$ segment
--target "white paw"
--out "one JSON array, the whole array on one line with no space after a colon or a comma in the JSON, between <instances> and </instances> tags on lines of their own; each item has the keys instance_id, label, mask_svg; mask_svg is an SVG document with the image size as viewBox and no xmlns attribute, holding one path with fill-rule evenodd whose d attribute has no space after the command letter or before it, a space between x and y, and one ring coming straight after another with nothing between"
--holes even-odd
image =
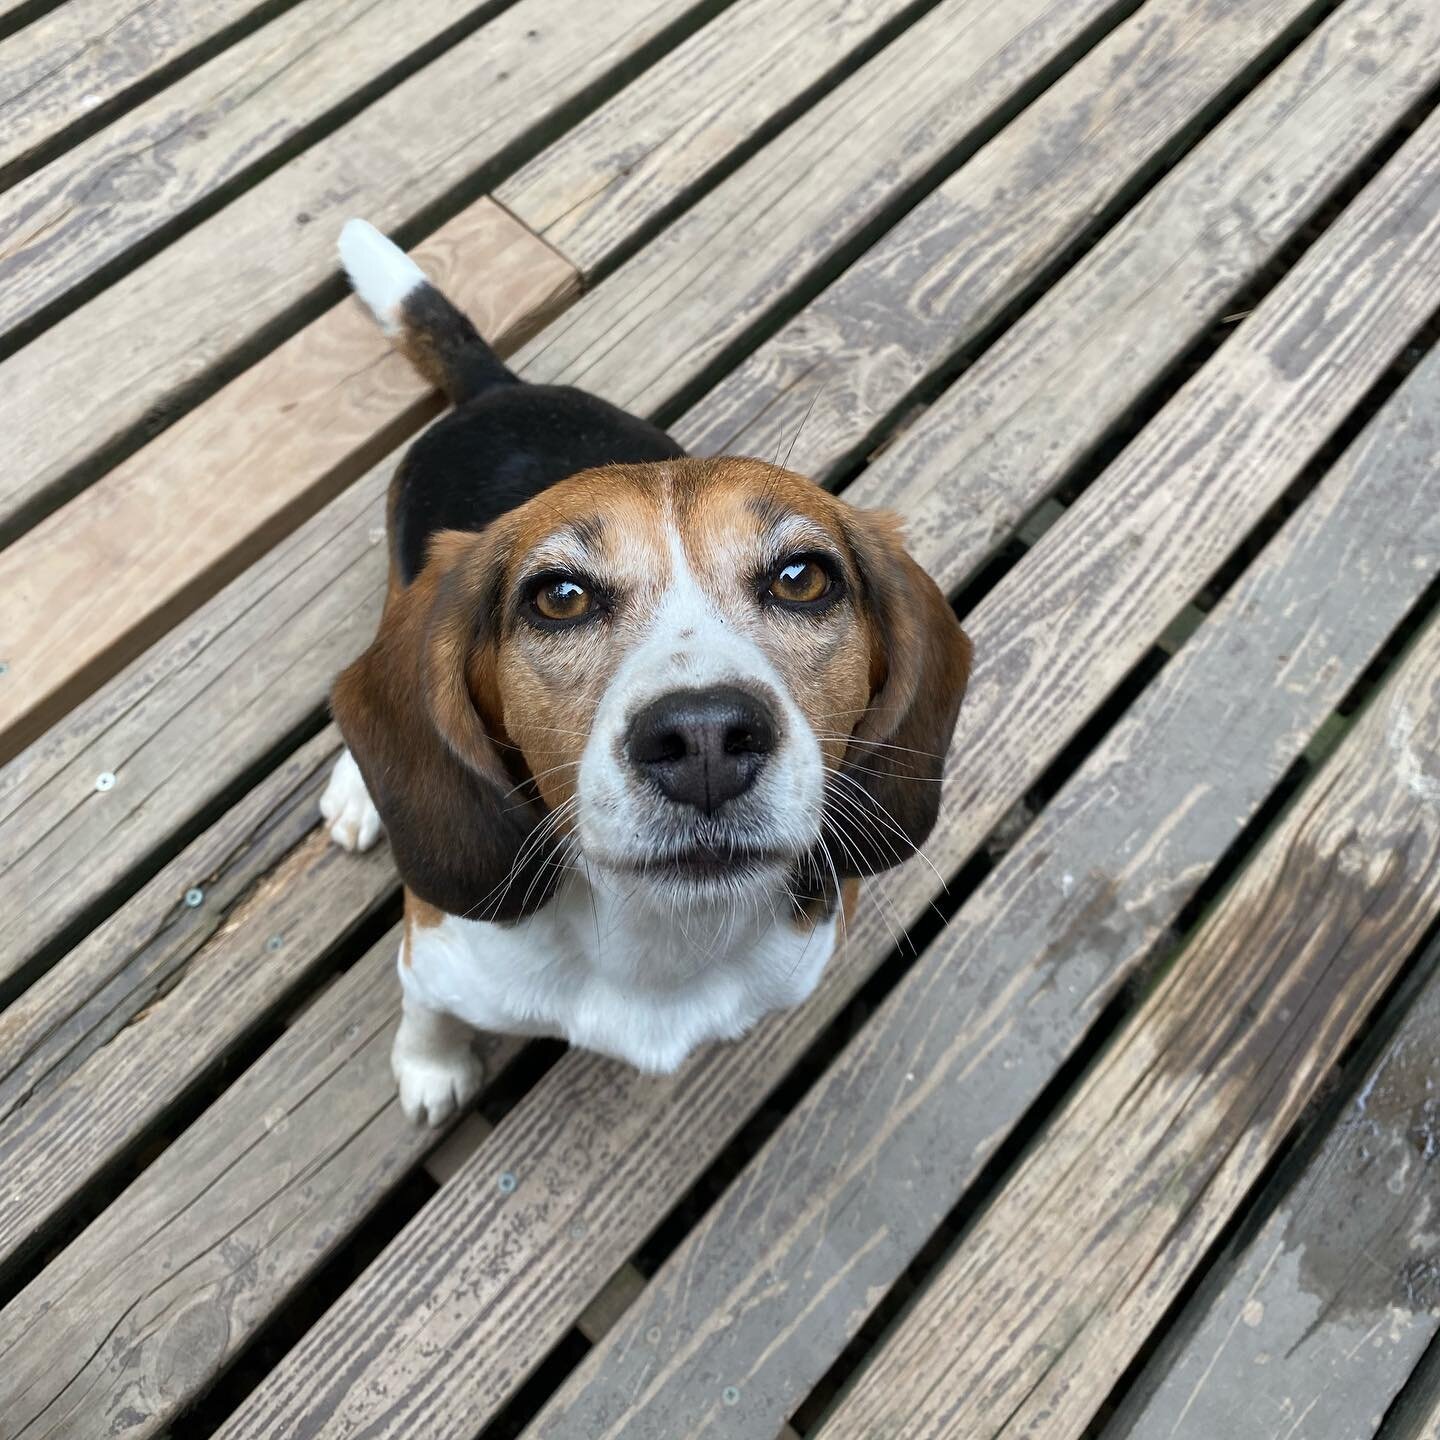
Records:
<instances>
[{"instance_id":1,"label":"white paw","mask_svg":"<svg viewBox=\"0 0 1440 1440\"><path fill-rule=\"evenodd\" d=\"M408 1120L415 1124L440 1125L475 1098L483 1083L483 1066L467 1045L418 1055L397 1043L392 1053L392 1066L398 1085L401 1108Z\"/></svg>"},{"instance_id":2,"label":"white paw","mask_svg":"<svg viewBox=\"0 0 1440 1440\"><path fill-rule=\"evenodd\" d=\"M381 818L371 799L358 766L347 748L336 762L320 802L320 809L333 841L348 851L366 851L374 845L381 832Z\"/></svg>"}]
</instances>

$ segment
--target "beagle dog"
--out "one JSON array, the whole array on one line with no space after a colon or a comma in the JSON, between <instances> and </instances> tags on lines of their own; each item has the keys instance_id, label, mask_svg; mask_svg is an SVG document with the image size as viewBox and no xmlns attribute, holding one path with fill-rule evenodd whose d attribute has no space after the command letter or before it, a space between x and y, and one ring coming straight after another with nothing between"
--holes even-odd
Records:
<instances>
[{"instance_id":1,"label":"beagle dog","mask_svg":"<svg viewBox=\"0 0 1440 1440\"><path fill-rule=\"evenodd\" d=\"M855 508L803 477L753 458L692 459L664 432L583 391L522 383L406 256L365 222L349 222L339 248L354 289L402 350L455 406L412 445L388 495L389 587L377 638L335 684L332 707L347 744L321 803L336 842L363 850L385 829L404 885L403 1014L392 1053L403 1109L414 1120L438 1123L472 1098L482 1078L470 1045L472 1029L561 1037L653 1072L671 1072L700 1044L739 1037L769 1011L803 1002L819 981L859 878L898 865L928 836L937 816L943 762L969 675L970 645L943 594L905 552L895 518Z\"/></svg>"}]
</instances>

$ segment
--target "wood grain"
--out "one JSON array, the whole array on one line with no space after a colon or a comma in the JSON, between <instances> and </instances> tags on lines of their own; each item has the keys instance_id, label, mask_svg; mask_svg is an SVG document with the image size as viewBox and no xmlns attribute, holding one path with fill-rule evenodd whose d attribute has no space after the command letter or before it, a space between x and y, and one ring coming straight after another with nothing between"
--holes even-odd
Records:
<instances>
[{"instance_id":1,"label":"wood grain","mask_svg":"<svg viewBox=\"0 0 1440 1440\"><path fill-rule=\"evenodd\" d=\"M352 297L312 324L4 551L0 551L0 592L6 595L0 641L9 669L0 688L0 759L9 757L332 496L439 413L443 403ZM512 349L572 297L577 279L571 267L491 201L481 199L420 247L416 255L504 353Z\"/></svg>"},{"instance_id":2,"label":"wood grain","mask_svg":"<svg viewBox=\"0 0 1440 1440\"><path fill-rule=\"evenodd\" d=\"M805 282L918 178L987 121L1001 104L1109 7L1040 0L1001 6L975 1L936 8L704 198L520 353L520 362L533 378L582 385L627 408L649 413L666 406L718 362L793 288ZM913 303L896 312L851 287L849 302L883 333L868 335L873 364L883 369L922 332L940 327L954 346L1038 275L1184 126L1305 8L1304 0L1155 0L1123 23L916 210L948 220L943 247L915 243L904 252ZM956 326L955 294L967 319Z\"/></svg>"},{"instance_id":3,"label":"wood grain","mask_svg":"<svg viewBox=\"0 0 1440 1440\"><path fill-rule=\"evenodd\" d=\"M222 44L227 33L277 7L272 0L218 0L202 6L171 0L120 9L110 0L71 0L37 19L0 45L0 183L25 159L81 121L118 108L140 86L155 79L201 45Z\"/></svg>"},{"instance_id":4,"label":"wood grain","mask_svg":"<svg viewBox=\"0 0 1440 1440\"><path fill-rule=\"evenodd\" d=\"M1115 995L1167 938L1176 917L1440 566L1440 530L1430 458L1439 435L1440 354L1410 380L1042 813L732 1186L653 1278L642 1299L537 1417L535 1437L760 1434L795 1408L817 1384ZM888 925L913 919L919 896L892 894L888 906L862 905L851 943L877 957L889 948ZM718 1389L728 1384L740 1398L726 1407ZM686 1420L667 1433L667 1416Z\"/></svg>"},{"instance_id":5,"label":"wood grain","mask_svg":"<svg viewBox=\"0 0 1440 1440\"><path fill-rule=\"evenodd\" d=\"M1432 920L1440 887L1440 626L1432 625L1339 751L1272 834L1139 1012L870 1362L819 1437L1079 1437L1228 1218L1233 1214Z\"/></svg>"},{"instance_id":6,"label":"wood grain","mask_svg":"<svg viewBox=\"0 0 1440 1440\"><path fill-rule=\"evenodd\" d=\"M1 364L0 391L6 395L6 424L0 432L0 527L65 493L65 478L98 450L185 409L188 390L219 364L235 364L235 353L336 277L335 243L342 221L358 213L390 233L493 166L496 157L538 133L536 128L695 10L705 11L714 0L626 0L576 7L571 0L521 0ZM57 405L56 396L84 398Z\"/></svg>"},{"instance_id":7,"label":"wood grain","mask_svg":"<svg viewBox=\"0 0 1440 1440\"><path fill-rule=\"evenodd\" d=\"M60 934L69 933L173 837L193 834L197 816L209 813L317 715L333 677L373 639L385 589L384 496L394 459L383 462L275 548L75 713L0 771L0 983L11 982ZM108 791L96 788L102 773L116 777Z\"/></svg>"},{"instance_id":8,"label":"wood grain","mask_svg":"<svg viewBox=\"0 0 1440 1440\"><path fill-rule=\"evenodd\" d=\"M107 956L105 941L97 941L79 960L87 976L107 966L124 1023L116 1028L105 1013L85 1012L55 1041L25 1026L26 1041L43 1040L39 1058L25 1065L25 1083L10 1096L11 1110L0 1122L0 1167L7 1179L0 1201L0 1267L35 1244L43 1228L64 1211L84 1187L268 1014L367 916L396 894L396 879L385 846L360 858L341 851L317 827L239 895L222 880L218 888L228 901L219 927L194 926L177 955L166 926L184 911L186 890L205 881L199 859L224 848L215 835L196 840L106 923L112 946L120 936L136 936L141 954ZM310 814L325 778L323 761L339 742L333 730L313 744L312 779L295 801L301 815ZM255 823L241 806L235 849L242 870ZM72 1012L72 990L58 981L55 1019L63 1024ZM135 1010L127 990L144 1006Z\"/></svg>"},{"instance_id":9,"label":"wood grain","mask_svg":"<svg viewBox=\"0 0 1440 1440\"><path fill-rule=\"evenodd\" d=\"M955 870L1147 647L1243 531L1266 509L1440 298L1439 119L1424 129L1230 346L1178 397L1171 416L1088 491L972 617L980 660L970 710L952 755L949 803L928 853L944 874ZM477 1432L891 947L886 921L873 906L808 1004L761 1027L741 1045L703 1052L672 1078L647 1078L589 1054L568 1054L508 1116L447 1187L254 1393L220 1433L229 1440L244 1436L469 1436ZM877 887L904 923L929 905L930 873L915 866ZM725 1382L706 1370L706 1404ZM496 1181L508 1171L519 1183L509 1194ZM669 1413L667 1437L686 1419Z\"/></svg>"},{"instance_id":10,"label":"wood grain","mask_svg":"<svg viewBox=\"0 0 1440 1440\"><path fill-rule=\"evenodd\" d=\"M1381 1422L1440 1326L1440 1240L1430 1222L1440 1201L1440 1179L1434 1167L1436 1094L1440 1091L1440 985L1432 979L1440 953L1438 942L1421 970L1432 975L1311 1161L1245 1248L1223 1260L1139 1380L1104 1435L1129 1440L1207 1440L1216 1435L1265 1440L1281 1431L1301 1437L1334 1434L1357 1440L1379 1434Z\"/></svg>"},{"instance_id":11,"label":"wood grain","mask_svg":"<svg viewBox=\"0 0 1440 1440\"><path fill-rule=\"evenodd\" d=\"M1423 0L1365 0L1345 5L1310 37L1074 268L861 473L851 497L901 511L912 550L951 590L963 587L995 547L1087 454L1208 325L1235 309L1235 293L1261 271L1331 190L1440 77L1440 9ZM844 352L825 356L813 380L782 400L740 443L762 455L792 436L819 383L828 387L800 434L794 458L824 473L899 391L874 392ZM829 385L859 403L828 408Z\"/></svg>"},{"instance_id":12,"label":"wood grain","mask_svg":"<svg viewBox=\"0 0 1440 1440\"><path fill-rule=\"evenodd\" d=\"M1335 145L1347 158L1335 169L1304 139L1293 144L1297 180L1332 186L1365 149L1350 150L1342 136L1347 122L1365 129L1364 104L1381 105L1385 117L1370 144L1405 110L1389 110L1381 96L1392 74L1413 102L1434 76L1433 6L1406 6L1393 17L1385 5L1344 5L1282 70L1287 80L1270 79L1134 212L1138 220L1106 238L1044 308L1049 324L1064 334L1034 362L1043 376L1045 357L1075 346L1077 367L1020 409L986 458L1008 464L1010 447L1044 459L1050 412L1066 425L1096 397L1095 435L1203 324L1226 313L1223 282L1206 293L1212 248L1219 274L1247 269L1246 252L1253 244L1257 260L1289 227L1286 198L1292 151L1271 151L1265 141L1271 125L1294 134L1287 111L1301 104L1317 127L1315 139ZM875 426L997 312L1031 246L1003 177L1010 159L1004 150L1027 137L1041 178L1065 155L1055 182L1079 186L1085 157L1108 133L1109 91L1073 93L1079 66L990 146L952 176L790 323L759 348L673 429L697 453L773 454L795 442L791 463L807 473L826 475L858 452ZM1018 337L985 372L1007 364L1018 400L1035 385ZM1128 328L1132 301L1156 314L1154 333ZM969 443L986 438L978 426L1007 418L1000 413L963 418ZM1148 5L1130 23L1131 32L1158 22ZM1023 336L1035 339L1039 319L1021 322ZM1070 302L1080 306L1072 329L1063 318ZM1342 68L1345 84L1330 83L1330 66ZM1082 147L1074 152L1059 142L1073 133ZM995 225L1002 227L993 252L987 242ZM1136 58L1162 44L1156 35ZM1242 11L1221 6L1237 24Z\"/></svg>"},{"instance_id":13,"label":"wood grain","mask_svg":"<svg viewBox=\"0 0 1440 1440\"><path fill-rule=\"evenodd\" d=\"M739 0L652 67L641 83L631 84L498 187L496 198L588 275L665 213L738 147L750 141L907 9L901 0Z\"/></svg>"},{"instance_id":14,"label":"wood grain","mask_svg":"<svg viewBox=\"0 0 1440 1440\"><path fill-rule=\"evenodd\" d=\"M399 934L397 927L350 969L0 1314L0 1407L13 1435L62 1432L69 1440L152 1436L198 1396L279 1306L284 1304L436 1141L436 1133L408 1125L398 1110L388 1057L400 994L393 970ZM482 1053L491 1078L522 1048L514 1038L485 1037Z\"/></svg>"},{"instance_id":15,"label":"wood grain","mask_svg":"<svg viewBox=\"0 0 1440 1440\"><path fill-rule=\"evenodd\" d=\"M225 51L0 196L0 336L26 321L133 249L160 226L172 226L191 207L306 131L351 96L373 88L415 51L465 17L474 0L436 0L420 6L397 0L308 0Z\"/></svg>"}]
</instances>

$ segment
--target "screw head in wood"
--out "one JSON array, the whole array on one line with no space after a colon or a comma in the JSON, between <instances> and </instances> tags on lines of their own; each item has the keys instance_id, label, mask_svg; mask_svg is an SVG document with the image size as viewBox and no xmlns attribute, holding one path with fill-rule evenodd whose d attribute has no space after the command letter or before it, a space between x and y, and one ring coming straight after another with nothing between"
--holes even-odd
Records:
<instances>
[{"instance_id":1,"label":"screw head in wood","mask_svg":"<svg viewBox=\"0 0 1440 1440\"><path fill-rule=\"evenodd\" d=\"M517 1186L517 1180L514 1174L508 1171L502 1173L498 1178L498 1187L503 1194L509 1194L514 1192Z\"/></svg>"},{"instance_id":2,"label":"screw head in wood","mask_svg":"<svg viewBox=\"0 0 1440 1440\"><path fill-rule=\"evenodd\" d=\"M113 788L116 782L116 776L111 772L103 772L96 777L95 784L95 790L99 792L107 792Z\"/></svg>"},{"instance_id":3,"label":"screw head in wood","mask_svg":"<svg viewBox=\"0 0 1440 1440\"><path fill-rule=\"evenodd\" d=\"M9 661L0 660L0 678L9 673Z\"/></svg>"},{"instance_id":4,"label":"screw head in wood","mask_svg":"<svg viewBox=\"0 0 1440 1440\"><path fill-rule=\"evenodd\" d=\"M732 1385L724 1388L721 1396L723 1403L727 1406L734 1406L738 1404L740 1397L740 1393L737 1387Z\"/></svg>"},{"instance_id":5,"label":"screw head in wood","mask_svg":"<svg viewBox=\"0 0 1440 1440\"><path fill-rule=\"evenodd\" d=\"M184 899L185 905L190 908L198 908L204 901L204 890L198 887L192 887L185 892Z\"/></svg>"},{"instance_id":6,"label":"screw head in wood","mask_svg":"<svg viewBox=\"0 0 1440 1440\"><path fill-rule=\"evenodd\" d=\"M283 937L279 935L275 935L268 938L266 942L266 949L270 952L277 952L283 947Z\"/></svg>"}]
</instances>

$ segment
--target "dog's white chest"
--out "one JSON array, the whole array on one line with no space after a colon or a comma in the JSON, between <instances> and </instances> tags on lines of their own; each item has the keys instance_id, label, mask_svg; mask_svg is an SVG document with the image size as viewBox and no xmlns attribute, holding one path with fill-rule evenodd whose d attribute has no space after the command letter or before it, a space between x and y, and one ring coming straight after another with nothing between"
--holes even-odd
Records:
<instances>
[{"instance_id":1,"label":"dog's white chest","mask_svg":"<svg viewBox=\"0 0 1440 1440\"><path fill-rule=\"evenodd\" d=\"M700 1044L739 1037L768 1012L800 1003L811 994L834 948L837 926L834 916L805 931L742 900L734 908L669 916L631 906L623 896L578 883L521 923L508 927L447 916L439 925L413 928L408 964L402 952L399 970L407 994L423 1005L453 1014L477 1028L505 1033L553 1035L624 1060L647 1072L671 1072Z\"/></svg>"}]
</instances>

